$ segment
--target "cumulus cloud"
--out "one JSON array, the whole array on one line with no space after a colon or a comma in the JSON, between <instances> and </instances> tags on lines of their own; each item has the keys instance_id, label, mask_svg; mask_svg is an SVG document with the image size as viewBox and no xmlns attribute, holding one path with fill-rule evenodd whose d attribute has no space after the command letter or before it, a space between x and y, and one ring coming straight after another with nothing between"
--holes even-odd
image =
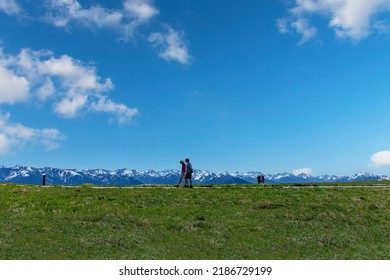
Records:
<instances>
[{"instance_id":1,"label":"cumulus cloud","mask_svg":"<svg viewBox=\"0 0 390 280\"><path fill-rule=\"evenodd\" d=\"M308 168L300 168L302 169L297 169L292 171L293 174L297 176L297 175L304 174L311 176L313 175L313 173L312 169Z\"/></svg>"},{"instance_id":2,"label":"cumulus cloud","mask_svg":"<svg viewBox=\"0 0 390 280\"><path fill-rule=\"evenodd\" d=\"M23 49L16 55L6 55L0 49L0 104L5 103L13 104L22 101L31 100L52 102L53 106L53 111L63 118L73 118L78 116L81 112L95 111L111 113L117 116L117 120L122 123L127 119L129 123L137 113L137 109L132 109L122 104L116 104L107 97L108 92L114 89L114 85L110 79L102 79L97 73L96 68L92 65L84 63L67 55L56 57L49 51L33 51L29 49ZM112 107L118 106L122 110L97 110L95 104L103 99ZM130 110L133 114L129 114Z\"/></svg>"},{"instance_id":3,"label":"cumulus cloud","mask_svg":"<svg viewBox=\"0 0 390 280\"><path fill-rule=\"evenodd\" d=\"M51 128L38 129L27 127L19 123L12 123L10 120L10 113L4 114L0 113L0 154L3 155L8 153L12 149L17 147L21 147L29 143L42 145L49 150L57 148L59 141L64 139L65 137L59 130Z\"/></svg>"},{"instance_id":4,"label":"cumulus cloud","mask_svg":"<svg viewBox=\"0 0 390 280\"><path fill-rule=\"evenodd\" d=\"M141 23L143 22L147 22L153 17L159 13L158 9L157 9L151 5L150 1L142 0L126 0L123 5L125 10L130 18L132 18Z\"/></svg>"},{"instance_id":5,"label":"cumulus cloud","mask_svg":"<svg viewBox=\"0 0 390 280\"><path fill-rule=\"evenodd\" d=\"M153 33L149 36L149 42L153 43L155 47L159 50L159 56L164 59L168 61L173 61L171 60L177 61L183 64L188 64L190 61L190 57L187 45L183 38L183 33L175 30L168 26L166 32L164 33L159 32Z\"/></svg>"},{"instance_id":6,"label":"cumulus cloud","mask_svg":"<svg viewBox=\"0 0 390 280\"><path fill-rule=\"evenodd\" d=\"M390 151L383 151L375 153L371 157L371 161L374 165L379 167L382 166L390 166Z\"/></svg>"},{"instance_id":7,"label":"cumulus cloud","mask_svg":"<svg viewBox=\"0 0 390 280\"><path fill-rule=\"evenodd\" d=\"M47 99L55 93L55 87L51 79L51 78L48 77L44 83L39 87L37 88L36 93L38 98L42 101L46 100Z\"/></svg>"},{"instance_id":8,"label":"cumulus cloud","mask_svg":"<svg viewBox=\"0 0 390 280\"><path fill-rule=\"evenodd\" d=\"M129 108L123 104L119 104L115 103L108 99L104 96L102 96L98 101L93 103L91 107L91 109L96 111L99 112L103 112L112 113L116 115L119 122L119 123L123 124L128 123L131 121L134 116L138 114L138 109L134 108Z\"/></svg>"},{"instance_id":9,"label":"cumulus cloud","mask_svg":"<svg viewBox=\"0 0 390 280\"><path fill-rule=\"evenodd\" d=\"M147 26L160 12L154 5L152 0L123 0L121 8L112 9L96 4L90 5L82 4L77 0L44 0L43 5L44 15L38 17L51 25L70 31L74 28L87 28L93 30L98 30L102 29L111 30L119 34L121 40L127 41L136 37L141 26ZM184 41L184 33L176 31L169 26L166 32L155 32L150 35L143 35L138 37L147 38L152 43L160 49L159 57L169 61L173 60L184 64L188 63L190 58L187 45ZM22 10L14 0L0 0L0 9L10 14L18 14ZM42 96L46 96L50 93L49 88L42 88ZM160 25L166 26L166 24L160 22Z\"/></svg>"},{"instance_id":10,"label":"cumulus cloud","mask_svg":"<svg viewBox=\"0 0 390 280\"><path fill-rule=\"evenodd\" d=\"M288 10L288 16L277 20L277 25L279 32L283 34L295 32L302 35L301 44L314 37L315 33L315 27L311 27L310 18L314 16L320 16L328 19L328 27L334 30L334 31L339 38L346 38L354 41L358 41L368 36L374 32L388 32L389 28L387 23L380 19L379 15L390 13L390 0L299 0L295 0L293 7Z\"/></svg>"},{"instance_id":11,"label":"cumulus cloud","mask_svg":"<svg viewBox=\"0 0 390 280\"><path fill-rule=\"evenodd\" d=\"M54 104L54 110L55 112L63 117L68 118L72 118L76 116L78 112L82 110L86 105L88 100L88 95L84 94L74 93L70 93L61 100L58 102Z\"/></svg>"},{"instance_id":12,"label":"cumulus cloud","mask_svg":"<svg viewBox=\"0 0 390 280\"><path fill-rule=\"evenodd\" d=\"M2 67L0 63L0 103L4 103L13 104L21 101L25 101L28 97L29 88L29 84L27 80L23 77L18 76L14 72L3 67Z\"/></svg>"},{"instance_id":13,"label":"cumulus cloud","mask_svg":"<svg viewBox=\"0 0 390 280\"><path fill-rule=\"evenodd\" d=\"M101 27L114 26L118 25L121 21L123 16L120 12L114 11L109 11L97 5L89 8L83 8L80 3L76 0L50 0L46 2L47 4L47 20L56 26L61 27L66 27L73 22L77 22L85 25L89 27Z\"/></svg>"},{"instance_id":14,"label":"cumulus cloud","mask_svg":"<svg viewBox=\"0 0 390 280\"><path fill-rule=\"evenodd\" d=\"M2 11L9 15L19 14L21 11L21 9L17 2L14 0L0 0L0 11Z\"/></svg>"},{"instance_id":15,"label":"cumulus cloud","mask_svg":"<svg viewBox=\"0 0 390 280\"><path fill-rule=\"evenodd\" d=\"M126 40L133 36L134 32L140 25L148 23L151 19L159 13L158 9L154 7L149 0L124 0L122 9L113 10L105 8L99 5L94 5L90 7L84 7L76 0L48 0L46 5L47 13L46 17L47 21L58 27L61 27L69 29L72 24L78 24L93 29L108 28L116 30L122 34L122 38Z\"/></svg>"},{"instance_id":16,"label":"cumulus cloud","mask_svg":"<svg viewBox=\"0 0 390 280\"><path fill-rule=\"evenodd\" d=\"M93 29L106 28L110 28L116 30L122 35L122 39L126 41L133 37L136 31L142 25L149 23L153 18L159 14L159 10L153 6L152 2L148 0L125 0L123 3L123 8L119 10L110 10L97 5L86 8L81 5L77 0L48 0L47 10L48 10L46 18L51 23L58 27L69 29L72 24L79 24ZM168 61L176 61L180 63L185 64L189 62L190 58L187 45L184 40L184 33L175 30L168 26L166 32L156 32L152 33L148 36L149 42L158 48L160 57Z\"/></svg>"}]
</instances>

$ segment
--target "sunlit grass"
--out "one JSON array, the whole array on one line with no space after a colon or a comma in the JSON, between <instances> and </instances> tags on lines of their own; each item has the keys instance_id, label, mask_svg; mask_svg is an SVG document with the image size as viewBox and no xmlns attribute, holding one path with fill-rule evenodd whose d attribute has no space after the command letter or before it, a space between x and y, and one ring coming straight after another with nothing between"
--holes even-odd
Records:
<instances>
[{"instance_id":1,"label":"sunlit grass","mask_svg":"<svg viewBox=\"0 0 390 280\"><path fill-rule=\"evenodd\" d=\"M90 186L76 187L51 187L45 188L38 186L3 184L0 188L0 259L390 259L390 188L305 188L221 186L204 188L180 189L163 187L95 189Z\"/></svg>"}]
</instances>

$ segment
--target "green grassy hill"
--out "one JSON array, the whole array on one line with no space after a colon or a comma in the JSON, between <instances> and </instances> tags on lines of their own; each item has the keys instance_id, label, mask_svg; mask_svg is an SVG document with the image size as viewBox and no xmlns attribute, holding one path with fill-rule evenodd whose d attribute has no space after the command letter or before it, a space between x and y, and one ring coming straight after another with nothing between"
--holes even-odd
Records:
<instances>
[{"instance_id":1,"label":"green grassy hill","mask_svg":"<svg viewBox=\"0 0 390 280\"><path fill-rule=\"evenodd\" d=\"M94 188L87 186L66 188L62 187L45 187L26 185L2 184L0 188L0 259L390 259L390 188L332 188L306 187L298 188L282 186L265 187L239 186L202 187L191 189L160 187L126 188Z\"/></svg>"}]
</instances>

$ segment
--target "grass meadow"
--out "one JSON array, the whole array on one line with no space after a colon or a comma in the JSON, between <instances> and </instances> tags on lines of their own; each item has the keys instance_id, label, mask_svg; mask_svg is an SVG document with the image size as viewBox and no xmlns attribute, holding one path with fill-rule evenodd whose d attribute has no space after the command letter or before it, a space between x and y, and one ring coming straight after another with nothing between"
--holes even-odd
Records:
<instances>
[{"instance_id":1,"label":"grass meadow","mask_svg":"<svg viewBox=\"0 0 390 280\"><path fill-rule=\"evenodd\" d=\"M0 259L31 260L37 259L46 260L85 260L131 259L146 260L195 260L199 259L214 260L236 259L247 260L267 259L272 260L319 259L323 260L336 259L390 259L390 189L375 187L354 188L349 186L341 188L270 186L261 187L247 186L200 186L190 189L159 186L116 188L95 188L91 186L69 187L47 187L2 183L0 187Z\"/></svg>"}]
</instances>

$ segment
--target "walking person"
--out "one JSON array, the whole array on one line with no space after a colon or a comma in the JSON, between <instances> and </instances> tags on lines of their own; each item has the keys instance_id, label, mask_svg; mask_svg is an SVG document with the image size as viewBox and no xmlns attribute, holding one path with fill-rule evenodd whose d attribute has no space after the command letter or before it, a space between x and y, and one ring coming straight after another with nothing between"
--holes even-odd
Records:
<instances>
[{"instance_id":1,"label":"walking person","mask_svg":"<svg viewBox=\"0 0 390 280\"><path fill-rule=\"evenodd\" d=\"M192 181L192 175L193 171L192 164L191 164L189 159L187 158L186 157L185 161L187 169L186 171L185 184L187 188L188 184L188 180L189 182L189 187L192 188L193 188Z\"/></svg>"},{"instance_id":2,"label":"walking person","mask_svg":"<svg viewBox=\"0 0 390 280\"><path fill-rule=\"evenodd\" d=\"M181 168L181 173L178 184L176 185L177 189L181 183L182 179L185 179L185 183L186 181L185 176L186 178L187 167L183 160L180 160Z\"/></svg>"}]
</instances>

